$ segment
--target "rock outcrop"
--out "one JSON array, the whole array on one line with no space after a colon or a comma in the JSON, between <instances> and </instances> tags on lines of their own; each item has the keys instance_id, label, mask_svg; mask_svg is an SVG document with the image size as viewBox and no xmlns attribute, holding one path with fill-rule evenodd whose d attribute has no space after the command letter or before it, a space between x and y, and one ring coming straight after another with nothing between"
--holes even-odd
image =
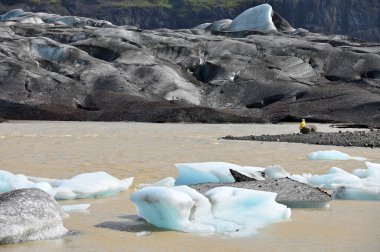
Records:
<instances>
[{"instance_id":1,"label":"rock outcrop","mask_svg":"<svg viewBox=\"0 0 380 252\"><path fill-rule=\"evenodd\" d=\"M0 24L0 117L7 119L89 120L125 120L159 122L272 122L299 120L303 118L313 121L380 124L380 45L367 43L344 36L311 33L302 29L291 31L242 31L232 32L224 31L223 25L228 25L227 20L215 31L195 29L189 30L141 30L131 27L116 26L104 21L54 15L42 13L26 13L19 11L12 14L3 14ZM274 14L271 20L281 20Z\"/></svg>"},{"instance_id":2,"label":"rock outcrop","mask_svg":"<svg viewBox=\"0 0 380 252\"><path fill-rule=\"evenodd\" d=\"M312 207L326 207L331 200L331 196L327 193L318 188L313 187L293 180L289 178L271 179L268 178L264 180L246 181L237 182L233 183L209 183L193 185L189 186L203 194L212 188L224 186L255 190L273 192L277 193L276 202L283 204L289 207L301 208Z\"/></svg>"},{"instance_id":3,"label":"rock outcrop","mask_svg":"<svg viewBox=\"0 0 380 252\"><path fill-rule=\"evenodd\" d=\"M68 232L63 225L63 219L66 215L54 199L48 194L38 189L23 189L0 194L0 244L16 243L20 242L47 239L54 239L62 237Z\"/></svg>"}]
</instances>

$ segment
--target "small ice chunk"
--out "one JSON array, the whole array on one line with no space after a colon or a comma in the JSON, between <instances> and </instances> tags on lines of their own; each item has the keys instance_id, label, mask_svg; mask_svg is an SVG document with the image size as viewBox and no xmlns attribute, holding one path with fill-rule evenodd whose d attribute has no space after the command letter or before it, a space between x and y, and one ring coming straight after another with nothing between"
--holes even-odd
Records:
<instances>
[{"instance_id":1,"label":"small ice chunk","mask_svg":"<svg viewBox=\"0 0 380 252\"><path fill-rule=\"evenodd\" d=\"M303 177L307 180L308 184L314 186L323 188L328 189L332 189L332 185L335 184L353 184L358 183L360 182L360 178L341 169L336 167L334 167L329 170L328 174L322 175L318 175L304 174Z\"/></svg>"},{"instance_id":2,"label":"small ice chunk","mask_svg":"<svg viewBox=\"0 0 380 252\"><path fill-rule=\"evenodd\" d=\"M146 187L132 194L131 199L136 205L140 216L153 225L164 228L186 232L204 233L213 234L221 234L229 236L248 236L257 233L258 229L272 223L290 218L291 211L285 206L275 202L276 193L267 192L227 187L219 187L210 190L204 195L187 186L180 186L171 188L165 187L151 187Z\"/></svg>"},{"instance_id":3,"label":"small ice chunk","mask_svg":"<svg viewBox=\"0 0 380 252\"><path fill-rule=\"evenodd\" d=\"M357 184L355 185L350 185L346 186L342 185L333 185L333 198L337 199L352 200L380 200L380 187L378 186L365 185L361 184Z\"/></svg>"},{"instance_id":4,"label":"small ice chunk","mask_svg":"<svg viewBox=\"0 0 380 252\"><path fill-rule=\"evenodd\" d=\"M141 237L150 235L152 233L149 231L142 231L137 233L136 232L136 236Z\"/></svg>"},{"instance_id":5,"label":"small ice chunk","mask_svg":"<svg viewBox=\"0 0 380 252\"><path fill-rule=\"evenodd\" d=\"M15 175L9 172L0 170L0 192L6 192L18 189L27 188L37 188L46 192L55 197L58 200L66 199L64 200L80 198L93 198L116 195L122 191L127 190L131 185L134 178L129 178L122 180L120 180L112 176L105 172L86 173L75 176L71 179L61 180L43 178L33 177L27 177L21 174Z\"/></svg>"},{"instance_id":6,"label":"small ice chunk","mask_svg":"<svg viewBox=\"0 0 380 252\"><path fill-rule=\"evenodd\" d=\"M265 172L265 176L270 178L277 179L281 178L290 177L290 174L283 169L284 168L278 165L274 165L276 166L271 166L266 168L264 172Z\"/></svg>"},{"instance_id":7,"label":"small ice chunk","mask_svg":"<svg viewBox=\"0 0 380 252\"><path fill-rule=\"evenodd\" d=\"M75 212L83 212L87 210L90 206L90 204L76 204L74 205L65 205L61 206L66 213Z\"/></svg>"},{"instance_id":8,"label":"small ice chunk","mask_svg":"<svg viewBox=\"0 0 380 252\"><path fill-rule=\"evenodd\" d=\"M235 181L229 170L231 169L250 177L250 173L251 174L257 175L258 171L262 171L263 168L253 167L242 167L238 165L229 163L221 162L206 162L202 163L186 163L176 164L177 170L178 168L179 175L176 179L175 185L187 185L203 183L216 183L229 182L231 183Z\"/></svg>"},{"instance_id":9,"label":"small ice chunk","mask_svg":"<svg viewBox=\"0 0 380 252\"><path fill-rule=\"evenodd\" d=\"M93 198L111 196L115 195L129 188L134 178L130 178L125 180L120 180L112 176L105 172L96 172L94 173L88 173L77 175L70 179L66 180L61 180L56 183L57 187L65 187L70 189L76 194L76 198Z\"/></svg>"},{"instance_id":10,"label":"small ice chunk","mask_svg":"<svg viewBox=\"0 0 380 252\"><path fill-rule=\"evenodd\" d=\"M159 186L170 187L174 187L175 181L176 180L172 177L168 177L166 178L165 178L157 182L150 184L140 184L139 183L138 188L142 188L150 186Z\"/></svg>"},{"instance_id":11,"label":"small ice chunk","mask_svg":"<svg viewBox=\"0 0 380 252\"><path fill-rule=\"evenodd\" d=\"M313 152L308 154L307 157L310 160L336 160L340 161L351 160L363 161L366 160L365 158L361 157L352 157L349 155L345 153L339 151L333 150L329 150L331 151L321 151Z\"/></svg>"},{"instance_id":12,"label":"small ice chunk","mask_svg":"<svg viewBox=\"0 0 380 252\"><path fill-rule=\"evenodd\" d=\"M44 182L40 181L42 182L35 183L29 180L25 175L21 174L15 175L9 172L0 170L0 193L3 192L7 192L19 189L28 188L37 188L44 191L54 197L55 193L55 192L52 187L48 183Z\"/></svg>"}]
</instances>

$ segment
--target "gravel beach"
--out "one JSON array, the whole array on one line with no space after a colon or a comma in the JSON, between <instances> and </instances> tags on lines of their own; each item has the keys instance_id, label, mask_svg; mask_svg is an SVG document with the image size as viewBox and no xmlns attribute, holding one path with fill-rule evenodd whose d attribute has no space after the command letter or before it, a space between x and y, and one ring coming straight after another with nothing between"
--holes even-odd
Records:
<instances>
[{"instance_id":1,"label":"gravel beach","mask_svg":"<svg viewBox=\"0 0 380 252\"><path fill-rule=\"evenodd\" d=\"M372 129L369 131L343 131L326 133L322 132L315 132L307 134L293 133L295 134L268 135L264 135L256 136L254 135L238 137L230 136L223 137L223 139L228 140L241 140L260 141L281 142L300 143L311 144L324 145L347 146L365 147L376 148L380 147L380 130Z\"/></svg>"}]
</instances>

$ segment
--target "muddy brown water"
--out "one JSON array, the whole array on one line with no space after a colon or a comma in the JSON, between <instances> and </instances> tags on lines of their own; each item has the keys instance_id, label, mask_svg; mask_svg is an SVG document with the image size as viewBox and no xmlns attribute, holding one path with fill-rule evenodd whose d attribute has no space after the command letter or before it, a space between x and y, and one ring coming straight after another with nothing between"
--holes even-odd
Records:
<instances>
[{"instance_id":1,"label":"muddy brown water","mask_svg":"<svg viewBox=\"0 0 380 252\"><path fill-rule=\"evenodd\" d=\"M136 212L135 207L129 199L137 184L153 182L165 177L178 175L174 163L187 162L221 161L252 166L282 165L288 172L300 174L305 173L322 174L335 165L350 172L356 168L365 168L364 162L355 161L309 161L306 157L307 153L319 150L339 150L354 156L363 156L374 162L380 163L380 149L308 145L304 144L218 140L219 137L228 135L241 136L253 134L276 134L297 132L298 124L265 125L255 124L219 124L215 125L203 124L168 124L77 122L28 122L18 121L0 124L0 169L27 175L62 179L86 172L105 171L118 178L136 177L131 189L114 197L100 199L60 201L60 204L68 204L91 203L90 210L84 213L71 213L64 223L66 228L73 230L75 234L61 239L0 246L0 251L173 251L316 251L380 251L380 202L372 201L333 201L328 209L292 209L292 220L274 224L260 230L258 235L246 238L229 238L218 236L206 236L154 229L148 225L137 225L132 220ZM319 131L336 131L326 125L318 125ZM150 231L150 235L141 235L143 231Z\"/></svg>"}]
</instances>

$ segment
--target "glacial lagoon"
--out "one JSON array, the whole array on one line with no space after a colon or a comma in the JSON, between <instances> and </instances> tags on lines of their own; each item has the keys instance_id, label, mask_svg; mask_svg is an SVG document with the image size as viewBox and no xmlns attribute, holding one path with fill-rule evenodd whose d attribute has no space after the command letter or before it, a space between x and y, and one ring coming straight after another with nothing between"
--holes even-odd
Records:
<instances>
[{"instance_id":1,"label":"glacial lagoon","mask_svg":"<svg viewBox=\"0 0 380 252\"><path fill-rule=\"evenodd\" d=\"M348 154L353 157L366 157L370 162L380 163L380 153L379 149L361 148L352 148L285 143L234 141L219 140L218 138L226 135L275 134L297 132L299 124L168 124L81 122L25 122L19 121L0 124L0 168L16 174L61 179L69 178L82 173L104 171L119 179L135 177L134 183L130 189L116 196L107 198L59 201L60 205L79 204L91 204L89 210L79 213L70 213L70 217L65 220L65 227L72 230L72 234L60 240L28 242L20 244L1 246L1 251L190 251L359 251L378 251L380 247L380 220L378 216L380 209L380 201L332 201L328 209L292 209L291 220L273 224L260 230L257 235L246 238L229 238L221 236L209 236L162 230L143 223L137 219L135 206L129 199L139 183L151 183L169 176L177 177L176 163L220 161L249 166L260 166L281 165L290 173L301 174L305 173L324 174L332 167L338 167L350 172L357 168L365 168L364 162L357 160L338 161L308 160L307 154L317 151L334 149ZM320 131L339 131L324 125L317 125Z\"/></svg>"}]
</instances>

